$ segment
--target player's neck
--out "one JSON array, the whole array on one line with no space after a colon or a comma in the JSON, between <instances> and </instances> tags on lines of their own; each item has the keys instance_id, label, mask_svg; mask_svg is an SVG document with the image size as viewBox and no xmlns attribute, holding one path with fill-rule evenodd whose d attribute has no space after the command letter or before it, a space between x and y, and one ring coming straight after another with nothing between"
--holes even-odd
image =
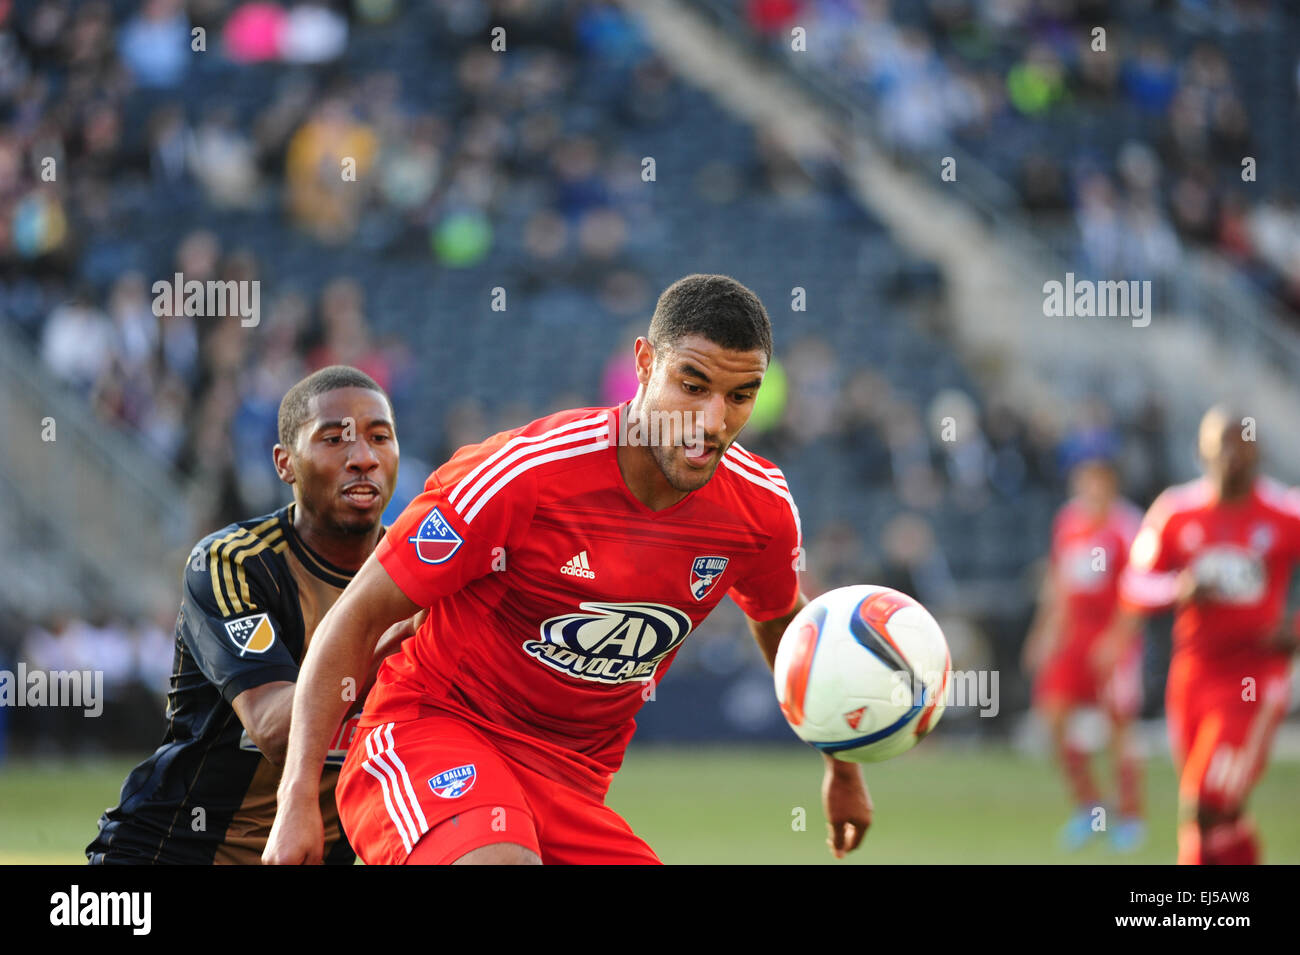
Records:
<instances>
[{"instance_id":1,"label":"player's neck","mask_svg":"<svg viewBox=\"0 0 1300 955\"><path fill-rule=\"evenodd\" d=\"M1079 506L1087 522L1092 526L1099 526L1105 523L1110 515L1113 503L1110 499L1100 501L1087 499L1080 497Z\"/></svg>"},{"instance_id":2,"label":"player's neck","mask_svg":"<svg viewBox=\"0 0 1300 955\"><path fill-rule=\"evenodd\" d=\"M1224 505L1233 505L1241 502L1250 497L1254 487L1254 478L1237 483L1218 483L1214 485L1214 489L1217 503Z\"/></svg>"},{"instance_id":3,"label":"player's neck","mask_svg":"<svg viewBox=\"0 0 1300 955\"><path fill-rule=\"evenodd\" d=\"M651 510L658 511L672 506L686 497L688 492L680 491L668 483L650 451L646 447L620 443L617 447L617 462L624 482L630 493Z\"/></svg>"},{"instance_id":4,"label":"player's neck","mask_svg":"<svg viewBox=\"0 0 1300 955\"><path fill-rule=\"evenodd\" d=\"M294 510L293 529L304 545L313 553L341 570L353 573L359 569L375 548L383 531L382 525L363 535L344 535L321 528L301 506L295 505Z\"/></svg>"}]
</instances>

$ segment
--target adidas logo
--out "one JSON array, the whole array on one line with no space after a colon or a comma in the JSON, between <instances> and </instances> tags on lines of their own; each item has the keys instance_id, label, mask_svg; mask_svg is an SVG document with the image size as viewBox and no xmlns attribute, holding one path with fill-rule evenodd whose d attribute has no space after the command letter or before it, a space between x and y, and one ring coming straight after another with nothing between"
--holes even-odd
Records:
<instances>
[{"instance_id":1,"label":"adidas logo","mask_svg":"<svg viewBox=\"0 0 1300 955\"><path fill-rule=\"evenodd\" d=\"M594 579L596 575L589 567L587 551L583 551L573 557L561 567L561 574L588 579Z\"/></svg>"}]
</instances>

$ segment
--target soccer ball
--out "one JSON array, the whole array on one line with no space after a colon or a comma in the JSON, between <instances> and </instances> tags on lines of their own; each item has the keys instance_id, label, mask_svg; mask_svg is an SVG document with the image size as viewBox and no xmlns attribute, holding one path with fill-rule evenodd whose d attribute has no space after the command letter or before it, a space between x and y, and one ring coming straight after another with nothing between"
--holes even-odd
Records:
<instances>
[{"instance_id":1,"label":"soccer ball","mask_svg":"<svg viewBox=\"0 0 1300 955\"><path fill-rule=\"evenodd\" d=\"M874 763L903 753L934 728L943 713L951 669L948 645L935 619L917 601L902 593L882 586L862 585L834 589L809 602L790 623L779 645L774 668L777 697L786 720L799 738L840 760Z\"/></svg>"}]
</instances>

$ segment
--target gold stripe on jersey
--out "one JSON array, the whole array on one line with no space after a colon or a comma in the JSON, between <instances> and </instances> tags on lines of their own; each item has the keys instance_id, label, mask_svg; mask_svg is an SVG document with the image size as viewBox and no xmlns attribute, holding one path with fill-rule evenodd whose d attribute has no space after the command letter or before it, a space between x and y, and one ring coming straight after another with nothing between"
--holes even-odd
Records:
<instances>
[{"instance_id":1,"label":"gold stripe on jersey","mask_svg":"<svg viewBox=\"0 0 1300 955\"><path fill-rule=\"evenodd\" d=\"M209 549L210 572L213 593L217 600L218 608L224 617L244 611L236 597L235 583L231 573L231 557L235 551L260 542L259 536L278 522L276 518L270 518L251 529L239 528L214 542Z\"/></svg>"},{"instance_id":2,"label":"gold stripe on jersey","mask_svg":"<svg viewBox=\"0 0 1300 955\"><path fill-rule=\"evenodd\" d=\"M213 542L209 548L208 557L212 591L216 598L219 610L223 616L230 616L230 609L227 603L222 589L220 572L221 562L219 551L225 544L243 533L243 529L239 528L229 534Z\"/></svg>"},{"instance_id":3,"label":"gold stripe on jersey","mask_svg":"<svg viewBox=\"0 0 1300 955\"><path fill-rule=\"evenodd\" d=\"M259 554L266 549L274 541L259 536L265 525L260 525L225 547L223 575L226 581L229 599L235 613L245 613L254 610L254 602L250 595L243 560L248 556ZM281 532L277 529L271 536L273 538Z\"/></svg>"},{"instance_id":4,"label":"gold stripe on jersey","mask_svg":"<svg viewBox=\"0 0 1300 955\"><path fill-rule=\"evenodd\" d=\"M242 529L229 540L222 545L222 555L220 561L229 611L225 614L245 612L245 608L238 599L234 579L232 575L232 558L235 552L244 547L253 545L259 540L257 535L276 523L272 518L251 529Z\"/></svg>"},{"instance_id":5,"label":"gold stripe on jersey","mask_svg":"<svg viewBox=\"0 0 1300 955\"><path fill-rule=\"evenodd\" d=\"M241 600L248 610L253 609L253 601L250 594L244 564L246 558L258 555L268 548L275 554L282 553L288 546L287 542L282 539L282 531L278 528L261 540L259 544L241 552L232 558L235 565L236 577L239 583Z\"/></svg>"}]
</instances>

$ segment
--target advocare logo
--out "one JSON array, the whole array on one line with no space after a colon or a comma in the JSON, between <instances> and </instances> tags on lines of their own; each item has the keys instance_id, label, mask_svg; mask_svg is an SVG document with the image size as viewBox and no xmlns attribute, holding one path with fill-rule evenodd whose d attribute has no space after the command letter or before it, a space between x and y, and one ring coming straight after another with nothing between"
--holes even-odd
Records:
<instances>
[{"instance_id":1,"label":"advocare logo","mask_svg":"<svg viewBox=\"0 0 1300 955\"><path fill-rule=\"evenodd\" d=\"M592 601L579 604L582 612L565 614L547 619L540 626L540 639L526 641L521 645L526 652L550 667L580 679L609 684L651 680L660 661L684 640L692 628L690 617L676 608L656 603L617 603Z\"/></svg>"}]
</instances>

